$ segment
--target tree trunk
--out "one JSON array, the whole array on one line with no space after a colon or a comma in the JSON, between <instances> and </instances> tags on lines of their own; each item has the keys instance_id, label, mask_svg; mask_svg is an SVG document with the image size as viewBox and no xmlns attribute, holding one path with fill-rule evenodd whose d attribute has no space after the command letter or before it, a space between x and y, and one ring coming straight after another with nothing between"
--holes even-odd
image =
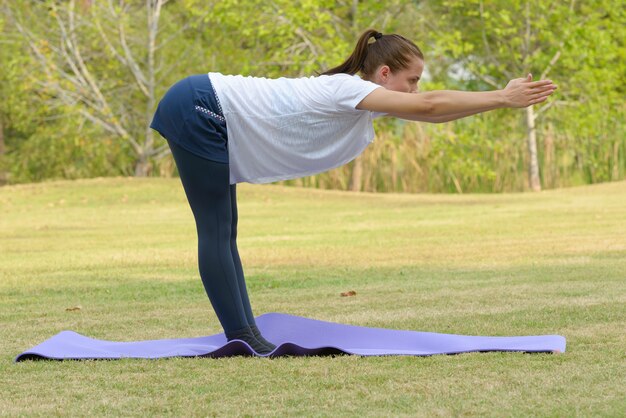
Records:
<instances>
[{"instance_id":1,"label":"tree trunk","mask_svg":"<svg viewBox=\"0 0 626 418\"><path fill-rule=\"evenodd\" d=\"M527 137L527 141L529 154L529 185L532 191L541 191L541 186L539 174L536 137L535 118L534 111L532 106L528 106L526 109Z\"/></svg>"},{"instance_id":2,"label":"tree trunk","mask_svg":"<svg viewBox=\"0 0 626 418\"><path fill-rule=\"evenodd\" d=\"M398 166L396 146L393 143L391 146L391 188L387 192L397 192L396 187L397 189L398 175Z\"/></svg>"},{"instance_id":3,"label":"tree trunk","mask_svg":"<svg viewBox=\"0 0 626 418\"><path fill-rule=\"evenodd\" d=\"M7 174L4 167L5 144L4 139L4 133L3 128L2 121L0 118L0 186L7 185Z\"/></svg>"},{"instance_id":4,"label":"tree trunk","mask_svg":"<svg viewBox=\"0 0 626 418\"><path fill-rule=\"evenodd\" d=\"M553 132L550 125L548 125L548 129L543 136L544 140L544 161L543 168L544 184L548 188L556 188L556 174L555 151Z\"/></svg>"},{"instance_id":5,"label":"tree trunk","mask_svg":"<svg viewBox=\"0 0 626 418\"><path fill-rule=\"evenodd\" d=\"M362 154L354 160L350 188L351 191L360 191L361 189L363 171Z\"/></svg>"},{"instance_id":6,"label":"tree trunk","mask_svg":"<svg viewBox=\"0 0 626 418\"><path fill-rule=\"evenodd\" d=\"M161 10L163 4L163 0L157 0L151 4L151 8L149 8L147 17L148 25L148 36L146 48L148 53L144 73L146 94L145 121L145 140L143 147L145 151L140 154L136 167L135 176L143 177L148 175L151 168L150 161L150 157L156 153L154 146L154 132L149 125L155 110L156 96L155 98L156 78L156 72L155 57L157 45L158 27ZM166 146L164 151L169 151L169 147ZM161 156L167 155L163 153Z\"/></svg>"},{"instance_id":7,"label":"tree trunk","mask_svg":"<svg viewBox=\"0 0 626 418\"><path fill-rule=\"evenodd\" d=\"M135 170L134 177L147 177L151 170L151 165L147 154L142 153L138 157L137 161L135 165Z\"/></svg>"},{"instance_id":8,"label":"tree trunk","mask_svg":"<svg viewBox=\"0 0 626 418\"><path fill-rule=\"evenodd\" d=\"M619 147L620 145L618 141L615 141L613 145L613 157L612 176L611 180L615 181L619 180L619 165L620 167L619 161L620 163L619 154Z\"/></svg>"}]
</instances>

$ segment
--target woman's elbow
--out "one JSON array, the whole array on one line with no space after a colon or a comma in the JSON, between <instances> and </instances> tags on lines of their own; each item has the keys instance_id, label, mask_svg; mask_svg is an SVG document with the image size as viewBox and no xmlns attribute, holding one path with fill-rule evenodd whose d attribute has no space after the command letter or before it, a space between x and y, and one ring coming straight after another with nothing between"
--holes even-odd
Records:
<instances>
[{"instance_id":1,"label":"woman's elbow","mask_svg":"<svg viewBox=\"0 0 626 418\"><path fill-rule=\"evenodd\" d=\"M411 113L418 116L431 117L436 115L437 106L434 99L431 95L427 93L419 94L419 100L414 101L411 111Z\"/></svg>"},{"instance_id":2,"label":"woman's elbow","mask_svg":"<svg viewBox=\"0 0 626 418\"><path fill-rule=\"evenodd\" d=\"M439 117L432 117L427 120L428 123L437 124L439 124L444 123L450 121L446 119Z\"/></svg>"}]
</instances>

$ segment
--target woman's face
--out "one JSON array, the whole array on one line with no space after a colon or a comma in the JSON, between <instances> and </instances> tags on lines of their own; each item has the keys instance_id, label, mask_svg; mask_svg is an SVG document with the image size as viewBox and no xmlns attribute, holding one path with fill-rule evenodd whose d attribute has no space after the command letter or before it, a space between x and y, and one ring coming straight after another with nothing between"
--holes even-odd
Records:
<instances>
[{"instance_id":1,"label":"woman's face","mask_svg":"<svg viewBox=\"0 0 626 418\"><path fill-rule=\"evenodd\" d=\"M424 63L422 59L416 57L412 60L407 68L394 72L386 65L383 65L379 67L373 77L372 81L390 90L401 92L412 93L418 92L418 83L421 78L424 67Z\"/></svg>"}]
</instances>

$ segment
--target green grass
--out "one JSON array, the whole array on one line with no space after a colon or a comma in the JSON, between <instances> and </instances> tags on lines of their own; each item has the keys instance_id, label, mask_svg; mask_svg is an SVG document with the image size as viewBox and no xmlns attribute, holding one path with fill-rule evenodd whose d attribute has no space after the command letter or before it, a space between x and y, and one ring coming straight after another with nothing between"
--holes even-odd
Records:
<instances>
[{"instance_id":1,"label":"green grass","mask_svg":"<svg viewBox=\"0 0 626 418\"><path fill-rule=\"evenodd\" d=\"M533 194L475 195L379 195L253 185L239 185L239 245L255 314L279 312L356 325L474 335L520 335L559 334L568 338L566 354L483 353L428 357L353 357L182 359L13 363L14 356L67 328L95 338L120 341L201 336L222 331L197 276L194 222L178 179L132 179L118 178L0 187L0 414L5 415L113 415L136 416L162 415L333 416L624 416L626 412L626 181ZM356 290L355 297L340 297L341 291ZM80 311L65 311L80 304Z\"/></svg>"}]
</instances>

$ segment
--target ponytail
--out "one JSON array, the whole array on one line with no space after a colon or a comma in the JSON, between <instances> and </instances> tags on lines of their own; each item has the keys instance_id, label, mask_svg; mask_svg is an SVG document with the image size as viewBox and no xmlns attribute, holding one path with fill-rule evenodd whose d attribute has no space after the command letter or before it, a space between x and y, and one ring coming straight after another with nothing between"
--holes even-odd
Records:
<instances>
[{"instance_id":1,"label":"ponytail","mask_svg":"<svg viewBox=\"0 0 626 418\"><path fill-rule=\"evenodd\" d=\"M353 75L361 71L367 54L369 40L376 36L383 36L380 33L372 29L368 29L360 37L354 50L348 59L344 63L321 74L322 75L329 75L343 73Z\"/></svg>"},{"instance_id":2,"label":"ponytail","mask_svg":"<svg viewBox=\"0 0 626 418\"><path fill-rule=\"evenodd\" d=\"M324 72L320 75L330 75L342 73L354 75L360 72L367 77L371 76L380 65L388 65L393 72L408 68L412 60L416 58L424 59L423 53L413 42L399 35L393 34L385 35L373 29L368 29L358 39L355 49L345 62L338 66ZM369 41L374 38L374 42Z\"/></svg>"}]
</instances>

